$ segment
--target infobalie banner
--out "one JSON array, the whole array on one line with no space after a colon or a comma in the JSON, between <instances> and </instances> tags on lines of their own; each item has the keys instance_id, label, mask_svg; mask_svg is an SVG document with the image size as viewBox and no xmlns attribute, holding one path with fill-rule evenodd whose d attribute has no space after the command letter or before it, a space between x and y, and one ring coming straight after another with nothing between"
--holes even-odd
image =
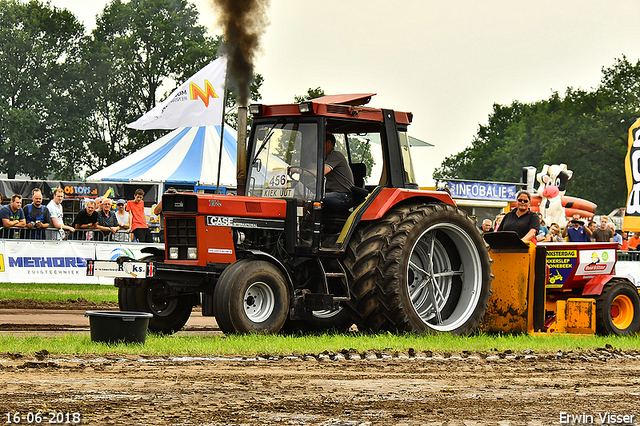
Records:
<instances>
[{"instance_id":1,"label":"infobalie banner","mask_svg":"<svg viewBox=\"0 0 640 426\"><path fill-rule=\"evenodd\" d=\"M514 201L516 192L516 184L508 184L484 182L462 181L448 181L448 189L450 190L452 198L476 199L480 200L503 201Z\"/></svg>"},{"instance_id":2,"label":"infobalie banner","mask_svg":"<svg viewBox=\"0 0 640 426\"><path fill-rule=\"evenodd\" d=\"M121 256L127 256L138 260L148 255L140 252L142 248L152 246L163 248L163 244L147 244L104 242L48 241L22 241L0 240L0 282L23 283L37 283L102 284L109 285L113 284L113 278L86 276L87 260L114 260Z\"/></svg>"}]
</instances>

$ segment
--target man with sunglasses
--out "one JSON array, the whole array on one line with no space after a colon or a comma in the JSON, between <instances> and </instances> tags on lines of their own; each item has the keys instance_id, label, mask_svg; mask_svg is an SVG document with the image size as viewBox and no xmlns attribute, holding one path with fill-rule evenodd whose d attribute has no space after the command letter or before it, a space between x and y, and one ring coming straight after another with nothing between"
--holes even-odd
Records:
<instances>
[{"instance_id":1,"label":"man with sunglasses","mask_svg":"<svg viewBox=\"0 0 640 426\"><path fill-rule=\"evenodd\" d=\"M525 242L533 241L540 229L540 220L538 215L530 209L531 196L528 191L522 190L516 194L517 207L505 215L497 231L513 231Z\"/></svg>"}]
</instances>

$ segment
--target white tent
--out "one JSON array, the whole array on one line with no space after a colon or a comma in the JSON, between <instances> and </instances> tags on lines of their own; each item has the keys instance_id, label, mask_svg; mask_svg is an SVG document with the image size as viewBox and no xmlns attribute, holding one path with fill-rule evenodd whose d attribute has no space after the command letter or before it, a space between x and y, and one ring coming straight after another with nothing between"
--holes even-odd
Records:
<instances>
[{"instance_id":1,"label":"white tent","mask_svg":"<svg viewBox=\"0 0 640 426\"><path fill-rule=\"evenodd\" d=\"M125 158L88 177L86 181L121 181L177 183L187 183L199 186L216 186L217 180L221 126L205 126L178 128ZM220 187L236 187L237 137L236 131L229 126L225 126L220 175Z\"/></svg>"}]
</instances>

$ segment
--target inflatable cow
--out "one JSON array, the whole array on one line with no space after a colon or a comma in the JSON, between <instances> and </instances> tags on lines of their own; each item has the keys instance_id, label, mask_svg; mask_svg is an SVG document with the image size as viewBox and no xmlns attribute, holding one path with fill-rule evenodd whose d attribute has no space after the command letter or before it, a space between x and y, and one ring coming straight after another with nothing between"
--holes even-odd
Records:
<instances>
[{"instance_id":1,"label":"inflatable cow","mask_svg":"<svg viewBox=\"0 0 640 426\"><path fill-rule=\"evenodd\" d=\"M568 181L572 176L572 171L567 169L566 164L554 165L549 166L545 164L541 172L537 174L537 180L540 184L538 194L541 198L539 210L548 227L552 223L556 223L563 229L567 223L565 208L563 207L562 198L566 191L566 186Z\"/></svg>"}]
</instances>

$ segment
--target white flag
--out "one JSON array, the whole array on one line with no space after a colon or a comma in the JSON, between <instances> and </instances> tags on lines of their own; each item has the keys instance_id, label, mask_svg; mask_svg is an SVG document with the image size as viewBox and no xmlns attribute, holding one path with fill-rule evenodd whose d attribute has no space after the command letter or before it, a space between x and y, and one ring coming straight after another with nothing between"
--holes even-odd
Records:
<instances>
[{"instance_id":1,"label":"white flag","mask_svg":"<svg viewBox=\"0 0 640 426\"><path fill-rule=\"evenodd\" d=\"M167 98L134 122L126 125L130 128L141 130L154 129L174 129L178 127L192 127L221 125L223 108L227 58L223 56L210 63L191 77Z\"/></svg>"}]
</instances>

